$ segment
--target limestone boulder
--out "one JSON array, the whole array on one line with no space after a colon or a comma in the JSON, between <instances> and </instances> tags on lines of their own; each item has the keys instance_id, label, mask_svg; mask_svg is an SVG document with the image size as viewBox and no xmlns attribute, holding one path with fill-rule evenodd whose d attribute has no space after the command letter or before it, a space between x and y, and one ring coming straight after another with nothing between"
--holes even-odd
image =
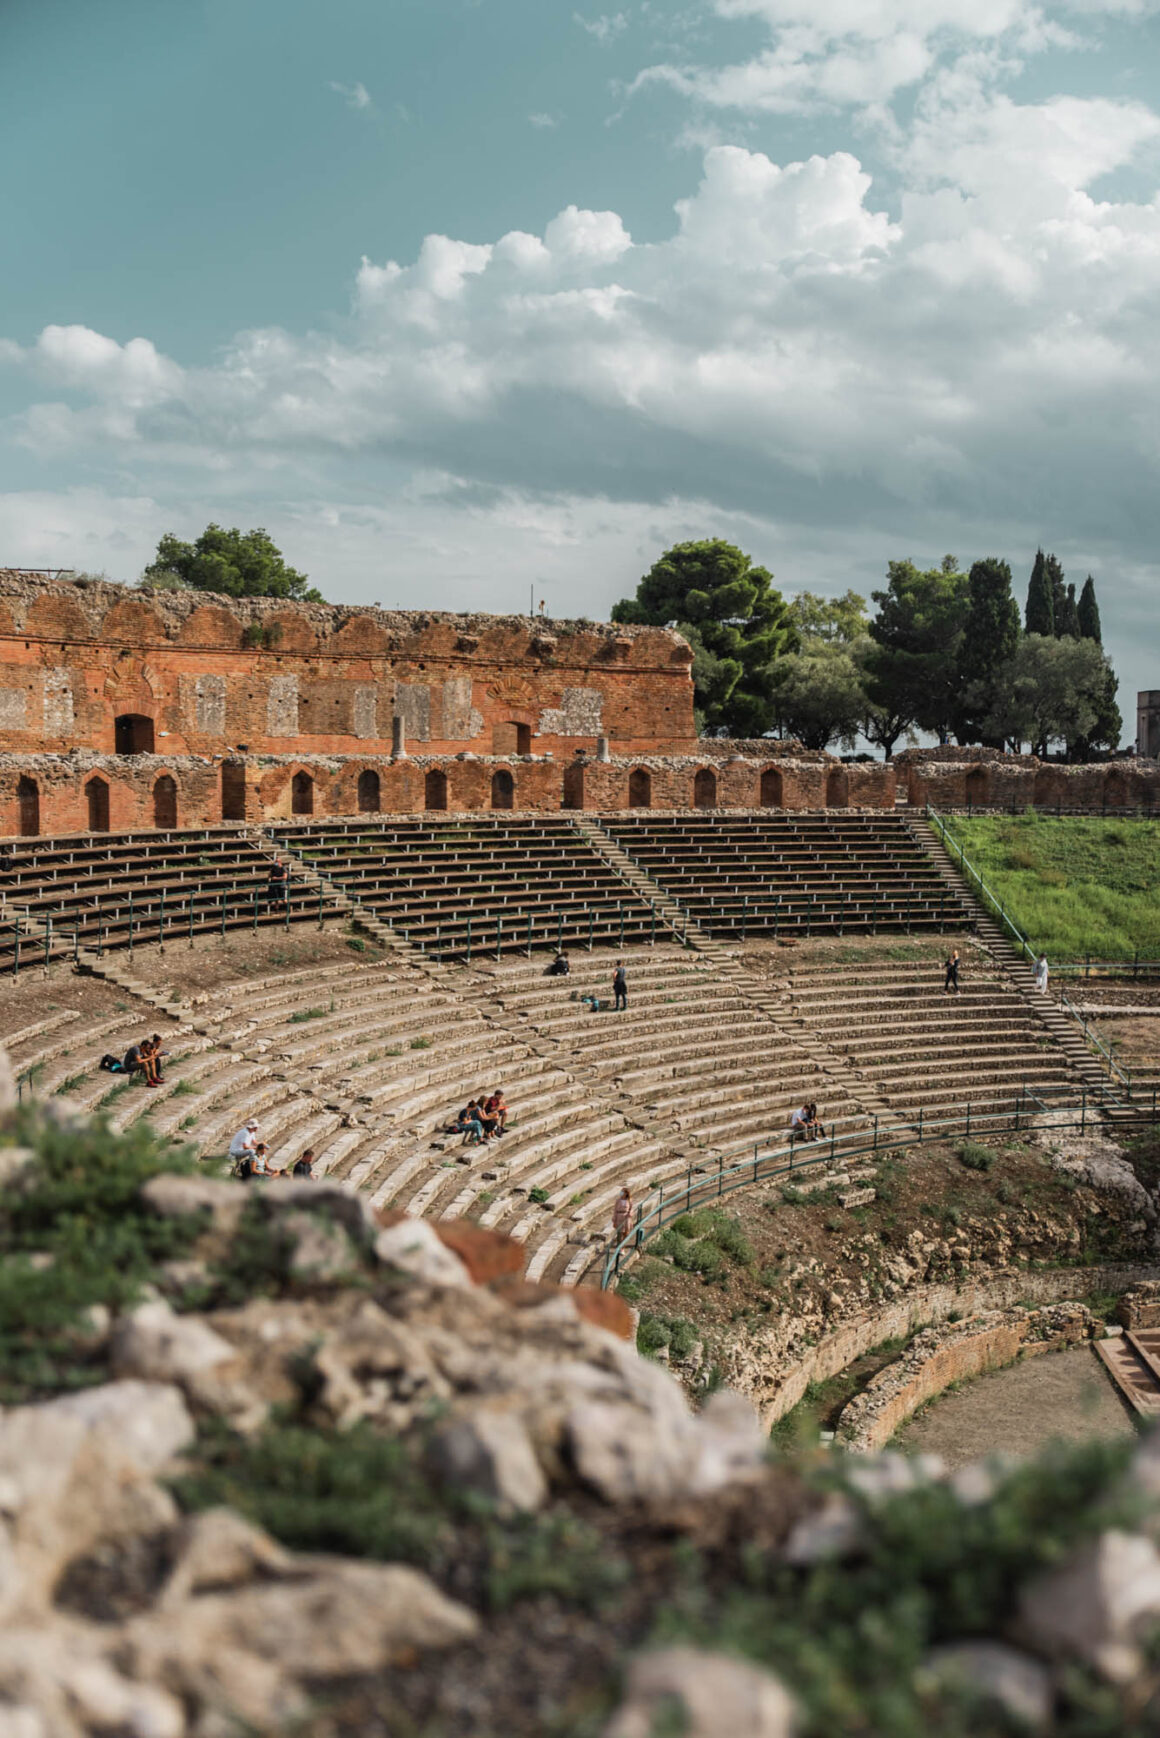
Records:
<instances>
[{"instance_id":1,"label":"limestone boulder","mask_svg":"<svg viewBox=\"0 0 1160 1738\"><path fill-rule=\"evenodd\" d=\"M1035 1651L1052 1660L1084 1660L1113 1682L1128 1683L1143 1669L1144 1658L1139 1645L1142 1633L1160 1619L1160 1553L1149 1538L1112 1529L1085 1545L1067 1563L1034 1581L1021 1595L1015 1634Z\"/></svg>"},{"instance_id":2,"label":"limestone boulder","mask_svg":"<svg viewBox=\"0 0 1160 1738\"><path fill-rule=\"evenodd\" d=\"M793 1701L785 1687L771 1674L736 1658L690 1647L673 1647L638 1656L629 1667L623 1701L605 1730L604 1738L652 1738L666 1721L687 1738L792 1738L796 1723Z\"/></svg>"}]
</instances>

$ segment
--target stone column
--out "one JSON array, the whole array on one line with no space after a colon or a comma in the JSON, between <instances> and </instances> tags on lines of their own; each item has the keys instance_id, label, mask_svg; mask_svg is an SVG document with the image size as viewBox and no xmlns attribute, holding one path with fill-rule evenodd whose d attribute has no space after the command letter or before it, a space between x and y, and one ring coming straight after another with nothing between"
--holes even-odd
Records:
<instances>
[{"instance_id":1,"label":"stone column","mask_svg":"<svg viewBox=\"0 0 1160 1738\"><path fill-rule=\"evenodd\" d=\"M597 736L596 757L598 762L607 763L611 760L610 752L609 739L605 736Z\"/></svg>"},{"instance_id":2,"label":"stone column","mask_svg":"<svg viewBox=\"0 0 1160 1738\"><path fill-rule=\"evenodd\" d=\"M398 760L407 757L405 725L404 719L396 713L392 720L392 759Z\"/></svg>"}]
</instances>

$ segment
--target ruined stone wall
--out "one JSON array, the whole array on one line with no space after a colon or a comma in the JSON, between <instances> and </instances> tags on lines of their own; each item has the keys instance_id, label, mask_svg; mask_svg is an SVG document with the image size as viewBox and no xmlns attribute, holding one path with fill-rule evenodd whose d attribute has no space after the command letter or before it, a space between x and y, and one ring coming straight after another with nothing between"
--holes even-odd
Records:
<instances>
[{"instance_id":1,"label":"ruined stone wall","mask_svg":"<svg viewBox=\"0 0 1160 1738\"><path fill-rule=\"evenodd\" d=\"M404 721L408 744L419 752L505 754L525 750L566 755L605 736L629 752L680 748L695 742L690 648L680 635L665 629L503 616L415 613L127 588L102 582L50 580L0 571L0 753L115 752L117 717L141 718L158 754L276 753L388 752L395 715Z\"/></svg>"},{"instance_id":2,"label":"ruined stone wall","mask_svg":"<svg viewBox=\"0 0 1160 1738\"><path fill-rule=\"evenodd\" d=\"M1083 765L1065 765L1026 755L1004 755L1000 751L948 747L924 750L907 750L893 760L911 805L950 808L997 806L1102 809L1152 807L1160 809L1160 762L1133 757Z\"/></svg>"},{"instance_id":3,"label":"ruined stone wall","mask_svg":"<svg viewBox=\"0 0 1160 1738\"><path fill-rule=\"evenodd\" d=\"M95 780L107 787L108 831L217 825L226 819L256 823L295 818L353 816L361 813L473 812L508 809L547 814L569 809L617 811L632 808L633 778L648 774L648 807L659 810L793 810L852 806L894 808L894 769L883 765L848 768L821 755L777 761L735 758L717 764L697 756L614 756L605 763L584 755L563 763L550 756L478 756L466 750L457 756L414 754L395 759L384 755L117 756L78 752L65 755L0 755L0 837L34 833L46 836L87 831L94 823L89 791ZM299 779L299 805L295 806L295 777Z\"/></svg>"}]
</instances>

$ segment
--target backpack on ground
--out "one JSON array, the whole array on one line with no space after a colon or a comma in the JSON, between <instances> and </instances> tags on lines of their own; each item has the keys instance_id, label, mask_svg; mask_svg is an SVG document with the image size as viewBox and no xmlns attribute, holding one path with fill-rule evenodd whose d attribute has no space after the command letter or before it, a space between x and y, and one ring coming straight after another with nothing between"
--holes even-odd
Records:
<instances>
[{"instance_id":1,"label":"backpack on ground","mask_svg":"<svg viewBox=\"0 0 1160 1738\"><path fill-rule=\"evenodd\" d=\"M118 1072L122 1071L122 1064L120 1059L114 1055L107 1053L101 1057L99 1064L99 1069L107 1071Z\"/></svg>"},{"instance_id":2,"label":"backpack on ground","mask_svg":"<svg viewBox=\"0 0 1160 1738\"><path fill-rule=\"evenodd\" d=\"M251 1154L242 1154L235 1165L234 1174L237 1178L245 1180L251 1179L254 1175L254 1160Z\"/></svg>"}]
</instances>

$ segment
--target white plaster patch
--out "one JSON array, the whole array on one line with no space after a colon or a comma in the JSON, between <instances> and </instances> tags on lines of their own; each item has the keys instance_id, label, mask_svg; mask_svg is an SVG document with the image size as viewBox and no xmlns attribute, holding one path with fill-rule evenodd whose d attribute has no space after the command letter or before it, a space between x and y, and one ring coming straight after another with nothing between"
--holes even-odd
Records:
<instances>
[{"instance_id":1,"label":"white plaster patch","mask_svg":"<svg viewBox=\"0 0 1160 1738\"><path fill-rule=\"evenodd\" d=\"M74 701L71 674L67 668L59 667L45 671L43 701L44 731L49 736L70 734L74 725Z\"/></svg>"},{"instance_id":2,"label":"white plaster patch","mask_svg":"<svg viewBox=\"0 0 1160 1738\"><path fill-rule=\"evenodd\" d=\"M298 710L299 706L298 681L297 676L281 676L270 679L267 703L267 734L277 737L296 736L299 732Z\"/></svg>"},{"instance_id":3,"label":"white plaster patch","mask_svg":"<svg viewBox=\"0 0 1160 1738\"><path fill-rule=\"evenodd\" d=\"M25 730L27 726L27 695L23 689L0 689L0 729L9 730Z\"/></svg>"},{"instance_id":4,"label":"white plaster patch","mask_svg":"<svg viewBox=\"0 0 1160 1738\"><path fill-rule=\"evenodd\" d=\"M403 718L407 739L424 743L430 740L430 687L426 684L412 684L398 683L394 702L396 715Z\"/></svg>"},{"instance_id":5,"label":"white plaster patch","mask_svg":"<svg viewBox=\"0 0 1160 1738\"><path fill-rule=\"evenodd\" d=\"M443 735L446 740L470 740L479 735L483 728L483 715L472 706L472 678L468 676L447 679L443 684Z\"/></svg>"},{"instance_id":6,"label":"white plaster patch","mask_svg":"<svg viewBox=\"0 0 1160 1738\"><path fill-rule=\"evenodd\" d=\"M353 734L360 739L372 739L377 737L377 706L378 690L373 686L361 685L355 688L353 711Z\"/></svg>"},{"instance_id":7,"label":"white plaster patch","mask_svg":"<svg viewBox=\"0 0 1160 1738\"><path fill-rule=\"evenodd\" d=\"M564 688L560 709L544 709L539 716L538 734L561 736L595 736L603 733L602 716L603 696L599 690L580 687Z\"/></svg>"},{"instance_id":8,"label":"white plaster patch","mask_svg":"<svg viewBox=\"0 0 1160 1738\"><path fill-rule=\"evenodd\" d=\"M205 734L224 735L226 726L226 678L219 674L202 674L197 679L195 693L195 720L197 730Z\"/></svg>"}]
</instances>

